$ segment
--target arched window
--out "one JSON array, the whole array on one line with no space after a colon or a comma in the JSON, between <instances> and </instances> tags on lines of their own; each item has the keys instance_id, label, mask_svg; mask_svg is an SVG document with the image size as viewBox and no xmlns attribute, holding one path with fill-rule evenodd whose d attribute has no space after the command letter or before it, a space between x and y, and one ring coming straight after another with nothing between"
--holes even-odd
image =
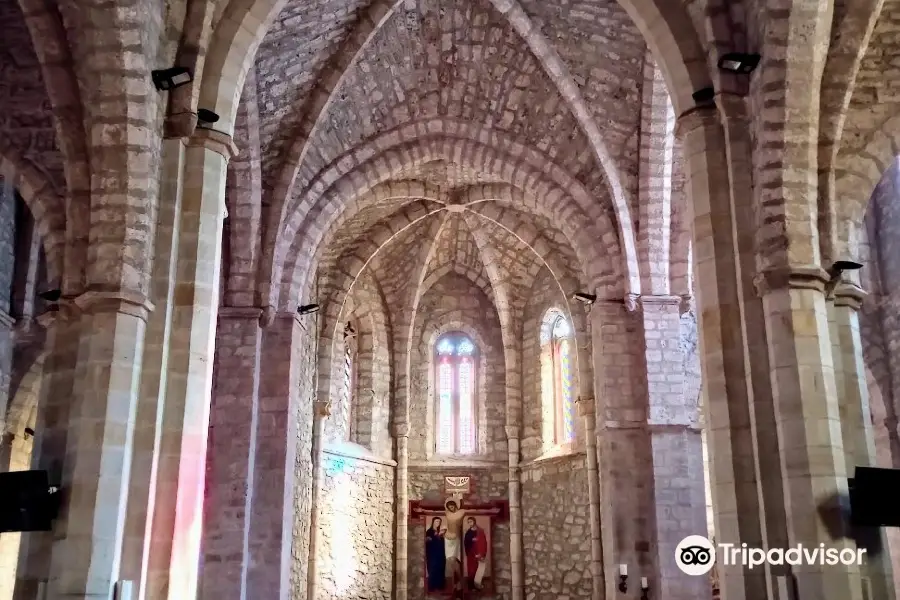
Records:
<instances>
[{"instance_id":1,"label":"arched window","mask_svg":"<svg viewBox=\"0 0 900 600\"><path fill-rule=\"evenodd\" d=\"M575 415L573 359L574 345L571 325L564 315L557 309L550 309L545 315L540 332L541 352L541 374L544 441L559 444L573 441L575 436Z\"/></svg>"},{"instance_id":2,"label":"arched window","mask_svg":"<svg viewBox=\"0 0 900 600\"><path fill-rule=\"evenodd\" d=\"M476 365L477 349L474 343L464 334L452 333L440 337L435 346L436 416L436 450L438 454L474 454L477 448L475 399L476 381Z\"/></svg>"},{"instance_id":3,"label":"arched window","mask_svg":"<svg viewBox=\"0 0 900 600\"><path fill-rule=\"evenodd\" d=\"M341 366L340 395L340 403L342 414L347 415L348 431L348 439L354 442L357 433L355 423L357 416L354 404L354 398L356 389L357 373L357 364L356 355L357 351L356 336L356 331L351 322L347 322L343 335L343 361Z\"/></svg>"}]
</instances>

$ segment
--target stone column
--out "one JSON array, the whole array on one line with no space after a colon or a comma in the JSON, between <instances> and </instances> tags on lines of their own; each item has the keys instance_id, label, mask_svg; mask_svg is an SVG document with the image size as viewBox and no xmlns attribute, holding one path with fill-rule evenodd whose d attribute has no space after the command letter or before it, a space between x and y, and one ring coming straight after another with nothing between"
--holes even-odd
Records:
<instances>
[{"instance_id":1,"label":"stone column","mask_svg":"<svg viewBox=\"0 0 900 600\"><path fill-rule=\"evenodd\" d=\"M67 300L60 302L60 310L39 316L38 321L46 330L47 356L45 360L33 443L32 468L49 471L52 483L60 483L69 430L69 414L75 391L76 365L78 358L81 324L77 307ZM22 534L20 546L14 600L34 600L37 596L39 586L46 584L50 576L50 559L54 535L50 533L34 532Z\"/></svg>"},{"instance_id":2,"label":"stone column","mask_svg":"<svg viewBox=\"0 0 900 600\"><path fill-rule=\"evenodd\" d=\"M4 430L4 424L10 400L10 387L13 363L14 335L14 328L17 321L11 315L0 309L0 436ZM4 469L4 463L0 462L0 470Z\"/></svg>"},{"instance_id":3,"label":"stone column","mask_svg":"<svg viewBox=\"0 0 900 600\"><path fill-rule=\"evenodd\" d=\"M781 490L780 461L775 425L762 306L752 282L755 271L753 230L740 225L754 220L749 174L751 170L746 121L724 98L719 104L730 109L728 115L720 115L715 108L699 108L679 117L676 132L682 138L693 223L695 272L705 406L705 421L716 537L719 543L746 543L752 547L785 547L787 538ZM722 595L730 600L754 600L773 597L769 569L748 569L733 565L717 565ZM760 480L766 481L760 494Z\"/></svg>"},{"instance_id":4,"label":"stone column","mask_svg":"<svg viewBox=\"0 0 900 600\"><path fill-rule=\"evenodd\" d=\"M314 416L312 440L312 474L313 472L311 503L308 584L308 599L316 598L319 578L316 554L319 536L318 527L319 507L324 479L324 443L323 434L325 421L331 414L331 402L316 400L314 408Z\"/></svg>"},{"instance_id":5,"label":"stone column","mask_svg":"<svg viewBox=\"0 0 900 600\"><path fill-rule=\"evenodd\" d=\"M139 383L146 323L152 306L143 296L123 290L118 292L86 292L74 300L81 313L81 333L73 394L63 401L72 403L69 415L62 483L66 496L63 512L55 527L49 588L51 597L109 597L120 572Z\"/></svg>"},{"instance_id":6,"label":"stone column","mask_svg":"<svg viewBox=\"0 0 900 600\"><path fill-rule=\"evenodd\" d=\"M395 422L393 431L396 447L396 523L396 529L394 595L395 600L406 600L408 595L408 538L409 516L408 464L409 456L408 445L410 428L409 423L405 422Z\"/></svg>"},{"instance_id":7,"label":"stone column","mask_svg":"<svg viewBox=\"0 0 900 600\"><path fill-rule=\"evenodd\" d=\"M313 399L315 395L315 344L316 328L310 323L311 319L291 311L264 318L265 325L260 365L259 411L252 485L253 497L249 517L247 599L285 600L304 597L307 591L312 487L312 451Z\"/></svg>"},{"instance_id":8,"label":"stone column","mask_svg":"<svg viewBox=\"0 0 900 600\"><path fill-rule=\"evenodd\" d=\"M705 535L706 522L702 440L699 427L699 407L688 403L685 393L684 357L680 347L680 312L682 300L679 296L641 296L640 301L642 310L647 389L647 422L652 456L655 529L654 544L656 573L647 574L651 589L662 598L690 600L704 596L710 590L706 578L686 576L678 569L674 559L676 547L681 540L690 535Z\"/></svg>"},{"instance_id":9,"label":"stone column","mask_svg":"<svg viewBox=\"0 0 900 600\"><path fill-rule=\"evenodd\" d=\"M627 564L629 571L629 597L637 597L635 580L652 568L653 555L652 532L653 490L649 483L653 478L652 461L641 382L643 365L637 353L632 351L634 337L640 335L639 323L621 301L597 301L590 311L596 406L596 430L601 507L603 568L606 598L622 598L618 588L619 564Z\"/></svg>"},{"instance_id":10,"label":"stone column","mask_svg":"<svg viewBox=\"0 0 900 600\"><path fill-rule=\"evenodd\" d=\"M600 515L601 509L599 466L597 451L595 399L591 397L583 397L578 399L578 409L583 418L584 424L586 461L587 465L589 504L589 512L591 535L591 573L593 582L592 595L592 600L604 600L604 582L602 536Z\"/></svg>"},{"instance_id":11,"label":"stone column","mask_svg":"<svg viewBox=\"0 0 900 600\"><path fill-rule=\"evenodd\" d=\"M147 597L195 598L198 584L213 358L219 297L225 185L227 161L236 151L230 137L214 130L197 129L184 151L184 168L174 292L172 300L168 366L155 486L152 501L153 510L151 535L153 548L147 567Z\"/></svg>"},{"instance_id":12,"label":"stone column","mask_svg":"<svg viewBox=\"0 0 900 600\"><path fill-rule=\"evenodd\" d=\"M182 177L185 147L183 139L167 139L162 143L160 199L157 215L156 234L153 267L150 283L150 292L156 308L148 319L145 340L130 479L122 560L122 578L133 582L138 599L147 598L147 567L152 560L151 555L159 546L159 539L155 544L151 535L153 498L158 468L160 437L162 432L172 320L172 305L174 297L182 196Z\"/></svg>"},{"instance_id":13,"label":"stone column","mask_svg":"<svg viewBox=\"0 0 900 600\"><path fill-rule=\"evenodd\" d=\"M822 268L798 266L759 273L758 284L765 311L772 384L775 400L778 438L782 455L783 499L787 517L789 546L801 545L811 548L823 543L831 547L850 548L851 544L832 540L818 515L817 506L835 493L847 493L847 472L840 426L840 419L824 287L829 278ZM857 600L863 599L858 566L797 565L792 568L799 597L826 600Z\"/></svg>"},{"instance_id":14,"label":"stone column","mask_svg":"<svg viewBox=\"0 0 900 600\"><path fill-rule=\"evenodd\" d=\"M833 303L829 303L829 317L831 325L831 335L844 454L847 474L852 477L856 466L876 466L876 453L860 332L859 311L864 295L861 289L850 283L841 283L835 291ZM884 551L879 557L868 557L862 573L869 580L863 584L871 590L868 597L886 600L894 600L897 594L893 584L893 577L887 537L884 530L880 529L881 544Z\"/></svg>"},{"instance_id":15,"label":"stone column","mask_svg":"<svg viewBox=\"0 0 900 600\"><path fill-rule=\"evenodd\" d=\"M521 500L520 459L520 451L519 428L508 424L505 428L508 442L508 491L509 513L511 585L511 600L524 600L524 582L525 576L523 536L523 520Z\"/></svg>"},{"instance_id":16,"label":"stone column","mask_svg":"<svg viewBox=\"0 0 900 600\"><path fill-rule=\"evenodd\" d=\"M256 466L256 448L259 431L259 395L262 346L261 310L257 308L220 307L216 337L215 370L210 418L203 537L203 562L199 597L221 600L239 600L248 598L247 581L249 562L247 548L254 497L253 479Z\"/></svg>"}]
</instances>

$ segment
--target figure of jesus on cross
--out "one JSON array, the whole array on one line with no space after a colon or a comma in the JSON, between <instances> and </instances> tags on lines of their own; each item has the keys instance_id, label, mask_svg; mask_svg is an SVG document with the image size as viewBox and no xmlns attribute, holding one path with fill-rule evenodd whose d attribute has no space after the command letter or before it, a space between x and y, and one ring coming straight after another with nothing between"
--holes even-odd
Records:
<instances>
[{"instance_id":1,"label":"figure of jesus on cross","mask_svg":"<svg viewBox=\"0 0 900 600\"><path fill-rule=\"evenodd\" d=\"M441 532L443 535L446 564L445 572L455 596L459 597L464 592L462 565L463 523L468 512L462 505L462 501L457 497L453 497L446 500L443 511L435 510L429 510L423 507L419 507L418 513L424 516L441 516L444 520L444 527ZM500 515L502 510L498 507L476 509L478 514L493 515Z\"/></svg>"}]
</instances>

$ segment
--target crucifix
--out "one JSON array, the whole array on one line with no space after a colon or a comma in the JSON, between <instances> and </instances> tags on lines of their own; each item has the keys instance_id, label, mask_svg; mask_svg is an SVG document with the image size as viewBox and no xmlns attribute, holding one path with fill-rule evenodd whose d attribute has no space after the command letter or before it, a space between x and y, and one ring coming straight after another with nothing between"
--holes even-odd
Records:
<instances>
[{"instance_id":1,"label":"crucifix","mask_svg":"<svg viewBox=\"0 0 900 600\"><path fill-rule=\"evenodd\" d=\"M444 504L415 501L410 502L410 520L423 520L428 525L427 518L432 518L426 532L426 590L433 593L460 598L469 597L468 591L476 592L482 590L482 582L488 570L488 559L491 521L508 519L508 506L505 500L480 503L467 502L464 498L472 493L472 478L468 476L445 476L443 482ZM471 589L466 591L464 584L464 574ZM428 551L435 543L438 548L436 552Z\"/></svg>"}]
</instances>

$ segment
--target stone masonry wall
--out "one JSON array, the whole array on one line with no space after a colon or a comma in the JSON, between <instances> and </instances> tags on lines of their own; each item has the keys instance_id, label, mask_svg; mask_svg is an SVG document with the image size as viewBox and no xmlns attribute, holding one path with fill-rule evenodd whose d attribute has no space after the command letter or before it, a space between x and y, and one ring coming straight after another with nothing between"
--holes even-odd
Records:
<instances>
[{"instance_id":1,"label":"stone masonry wall","mask_svg":"<svg viewBox=\"0 0 900 600\"><path fill-rule=\"evenodd\" d=\"M394 467L362 459L347 457L326 450L323 457L324 477L322 482L321 503L318 507L318 530L316 558L319 575L318 600L389 600L392 596L394 532Z\"/></svg>"},{"instance_id":2,"label":"stone masonry wall","mask_svg":"<svg viewBox=\"0 0 900 600\"><path fill-rule=\"evenodd\" d=\"M521 475L522 486L523 538L525 570L525 600L566 600L590 599L592 594L591 559L591 539L586 461L584 454L579 454L534 462L523 467Z\"/></svg>"},{"instance_id":3,"label":"stone masonry wall","mask_svg":"<svg viewBox=\"0 0 900 600\"><path fill-rule=\"evenodd\" d=\"M0 311L10 313L10 305L15 264L16 208L16 196L14 188L0 177Z\"/></svg>"},{"instance_id":4,"label":"stone masonry wall","mask_svg":"<svg viewBox=\"0 0 900 600\"><path fill-rule=\"evenodd\" d=\"M443 493L443 476L473 476L473 494L463 501L464 507L466 502L475 503L497 500L504 500L508 498L508 470L504 467L482 468L457 468L436 466L410 468L409 479L409 499L441 503L446 499ZM509 523L494 523L491 539L492 571L497 594L484 600L509 600L511 592L511 576L509 544ZM408 563L409 600L425 600L424 573L425 556L424 543L424 523L420 520L409 524Z\"/></svg>"}]
</instances>

